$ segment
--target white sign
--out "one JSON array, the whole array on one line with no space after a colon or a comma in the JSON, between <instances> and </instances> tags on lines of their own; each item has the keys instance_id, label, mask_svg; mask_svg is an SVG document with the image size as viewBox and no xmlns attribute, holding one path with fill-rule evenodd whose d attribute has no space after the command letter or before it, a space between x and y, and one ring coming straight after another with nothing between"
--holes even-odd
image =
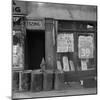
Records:
<instances>
[{"instance_id":1,"label":"white sign","mask_svg":"<svg viewBox=\"0 0 100 100\"><path fill-rule=\"evenodd\" d=\"M93 58L93 45L94 47L93 42L93 37L91 36L79 36L78 43L79 57L80 58Z\"/></svg>"},{"instance_id":2,"label":"white sign","mask_svg":"<svg viewBox=\"0 0 100 100\"><path fill-rule=\"evenodd\" d=\"M28 19L30 20L27 20L26 24L26 28L29 29L35 29L33 30L42 29L43 30L44 29L44 25L43 20L34 20Z\"/></svg>"},{"instance_id":3,"label":"white sign","mask_svg":"<svg viewBox=\"0 0 100 100\"><path fill-rule=\"evenodd\" d=\"M63 71L66 71L64 72L69 71L70 71L68 58L67 56L63 56Z\"/></svg>"},{"instance_id":4,"label":"white sign","mask_svg":"<svg viewBox=\"0 0 100 100\"><path fill-rule=\"evenodd\" d=\"M57 52L74 52L74 39L73 34L62 33L63 34L59 33L61 34L58 34L57 39Z\"/></svg>"}]
</instances>

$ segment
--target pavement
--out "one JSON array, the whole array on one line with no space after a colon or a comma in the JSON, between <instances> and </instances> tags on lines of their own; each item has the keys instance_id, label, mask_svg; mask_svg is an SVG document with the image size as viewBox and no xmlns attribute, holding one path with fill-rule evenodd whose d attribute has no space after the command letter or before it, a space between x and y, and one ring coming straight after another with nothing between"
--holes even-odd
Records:
<instances>
[{"instance_id":1,"label":"pavement","mask_svg":"<svg viewBox=\"0 0 100 100\"><path fill-rule=\"evenodd\" d=\"M65 96L70 96L79 95L83 95L96 94L97 93L97 89L95 88L79 88L75 89L77 88L71 88L73 89L59 90L47 91L33 92L13 92L12 94L12 98L15 99L21 99L25 98L23 99L35 98L50 97Z\"/></svg>"}]
</instances>

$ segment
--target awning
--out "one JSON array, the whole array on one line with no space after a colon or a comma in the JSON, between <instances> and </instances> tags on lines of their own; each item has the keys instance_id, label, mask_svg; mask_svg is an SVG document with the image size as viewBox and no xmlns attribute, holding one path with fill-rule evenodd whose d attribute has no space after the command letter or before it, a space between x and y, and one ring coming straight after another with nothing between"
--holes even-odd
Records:
<instances>
[{"instance_id":1,"label":"awning","mask_svg":"<svg viewBox=\"0 0 100 100\"><path fill-rule=\"evenodd\" d=\"M27 7L28 13L27 18L51 18L57 19L70 20L75 20L90 21L97 21L97 7L95 6L84 5L80 5L64 4L60 4L44 3L28 2L27 3Z\"/></svg>"}]
</instances>

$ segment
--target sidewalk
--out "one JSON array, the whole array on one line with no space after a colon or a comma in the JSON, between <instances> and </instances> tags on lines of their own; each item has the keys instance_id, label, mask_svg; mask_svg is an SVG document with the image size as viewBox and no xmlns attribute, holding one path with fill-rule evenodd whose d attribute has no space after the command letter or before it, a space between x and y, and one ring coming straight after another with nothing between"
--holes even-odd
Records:
<instances>
[{"instance_id":1,"label":"sidewalk","mask_svg":"<svg viewBox=\"0 0 100 100\"><path fill-rule=\"evenodd\" d=\"M13 93L13 98L15 99L19 98L18 99L24 98L28 99L26 98L32 98L43 97L47 97L60 96L67 96L78 95L91 94L96 94L96 88L83 88L79 89L73 89L61 90L57 91L55 90L51 91L47 91L35 92L19 92Z\"/></svg>"}]
</instances>

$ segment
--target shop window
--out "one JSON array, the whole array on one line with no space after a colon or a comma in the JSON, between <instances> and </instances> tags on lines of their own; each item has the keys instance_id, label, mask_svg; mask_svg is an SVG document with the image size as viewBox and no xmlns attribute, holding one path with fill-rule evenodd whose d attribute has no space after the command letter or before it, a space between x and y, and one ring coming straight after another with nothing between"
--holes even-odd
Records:
<instances>
[{"instance_id":1,"label":"shop window","mask_svg":"<svg viewBox=\"0 0 100 100\"><path fill-rule=\"evenodd\" d=\"M58 28L59 32L61 30L74 30L75 28L75 23L71 21L59 21L58 24Z\"/></svg>"},{"instance_id":2,"label":"shop window","mask_svg":"<svg viewBox=\"0 0 100 100\"><path fill-rule=\"evenodd\" d=\"M57 66L58 70L61 70L66 72L71 71L75 71L74 62L73 58L74 46L74 38L73 33L67 32L60 32L57 36Z\"/></svg>"},{"instance_id":3,"label":"shop window","mask_svg":"<svg viewBox=\"0 0 100 100\"><path fill-rule=\"evenodd\" d=\"M21 31L13 31L13 66L14 68L18 67L16 68L22 67L23 59L23 50L21 42Z\"/></svg>"},{"instance_id":4,"label":"shop window","mask_svg":"<svg viewBox=\"0 0 100 100\"><path fill-rule=\"evenodd\" d=\"M63 21L59 20L58 22L58 26L57 41L57 67L59 70L72 71L79 70L77 71L88 70L96 69L96 47L95 49L96 41L96 35L95 30L96 32L96 22L74 21ZM66 69L64 69L64 66L66 66ZM67 63L64 63L65 62Z\"/></svg>"},{"instance_id":5,"label":"shop window","mask_svg":"<svg viewBox=\"0 0 100 100\"><path fill-rule=\"evenodd\" d=\"M94 33L79 33L78 36L78 55L79 61L81 64L81 70L84 70L95 69L96 65L95 67L95 56L94 58L95 54L94 56L95 49L94 46L95 48L94 43Z\"/></svg>"},{"instance_id":6,"label":"shop window","mask_svg":"<svg viewBox=\"0 0 100 100\"><path fill-rule=\"evenodd\" d=\"M90 22L76 22L76 30L87 31L95 31L96 29L96 23Z\"/></svg>"},{"instance_id":7,"label":"shop window","mask_svg":"<svg viewBox=\"0 0 100 100\"><path fill-rule=\"evenodd\" d=\"M13 29L12 34L13 38L12 36L13 44L13 69L18 69L22 68L24 63L24 60L23 55L24 57L23 49L23 45L24 41L23 43L24 38L23 40L23 36L22 32L23 34L22 29L21 22L23 17L19 16L13 16Z\"/></svg>"}]
</instances>

